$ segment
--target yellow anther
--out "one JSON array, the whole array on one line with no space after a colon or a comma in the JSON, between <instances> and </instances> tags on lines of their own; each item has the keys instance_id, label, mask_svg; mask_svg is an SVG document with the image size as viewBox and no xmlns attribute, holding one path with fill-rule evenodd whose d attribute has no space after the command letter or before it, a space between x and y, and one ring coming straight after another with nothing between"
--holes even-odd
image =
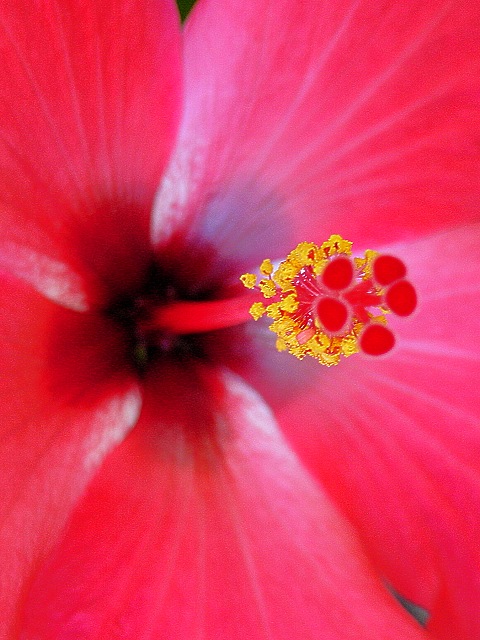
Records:
<instances>
[{"instance_id":1,"label":"yellow anther","mask_svg":"<svg viewBox=\"0 0 480 640\"><path fill-rule=\"evenodd\" d=\"M259 319L264 315L266 311L266 307L260 302L255 302L250 308L249 312L255 321Z\"/></svg>"},{"instance_id":2,"label":"yellow anther","mask_svg":"<svg viewBox=\"0 0 480 640\"><path fill-rule=\"evenodd\" d=\"M291 263L288 259L281 263L275 272L274 277L276 282L283 291L287 291L292 288L292 282L298 273L301 267L298 267Z\"/></svg>"},{"instance_id":3,"label":"yellow anther","mask_svg":"<svg viewBox=\"0 0 480 640\"><path fill-rule=\"evenodd\" d=\"M241 276L240 279L244 286L249 289L253 289L255 287L257 280L257 276L254 274L248 273Z\"/></svg>"},{"instance_id":4,"label":"yellow anther","mask_svg":"<svg viewBox=\"0 0 480 640\"><path fill-rule=\"evenodd\" d=\"M318 246L313 243L307 242L302 242L289 254L288 258L292 263L296 261L300 268L303 266L315 264L319 258L319 251Z\"/></svg>"},{"instance_id":5,"label":"yellow anther","mask_svg":"<svg viewBox=\"0 0 480 640\"><path fill-rule=\"evenodd\" d=\"M351 248L353 244L352 242L345 240L339 235L332 235L328 240L321 245L321 251L325 257L330 257L336 254L342 254L350 256L351 254Z\"/></svg>"},{"instance_id":6,"label":"yellow anther","mask_svg":"<svg viewBox=\"0 0 480 640\"><path fill-rule=\"evenodd\" d=\"M264 279L258 283L260 290L264 297L268 299L273 297L277 294L277 290L275 284L272 280Z\"/></svg>"},{"instance_id":7,"label":"yellow anther","mask_svg":"<svg viewBox=\"0 0 480 640\"><path fill-rule=\"evenodd\" d=\"M265 259L261 264L259 270L262 275L268 276L272 274L274 269L274 267L270 259Z\"/></svg>"},{"instance_id":8,"label":"yellow anther","mask_svg":"<svg viewBox=\"0 0 480 640\"><path fill-rule=\"evenodd\" d=\"M280 308L280 304L279 302L277 303L271 303L271 304L267 306L266 311L267 316L273 319L278 319L282 317L282 311Z\"/></svg>"},{"instance_id":9,"label":"yellow anther","mask_svg":"<svg viewBox=\"0 0 480 640\"><path fill-rule=\"evenodd\" d=\"M371 250L366 250L363 258L358 257L354 258L354 263L356 268L363 273L366 278L371 278L373 274L373 263L375 259L378 255L378 252Z\"/></svg>"},{"instance_id":10,"label":"yellow anther","mask_svg":"<svg viewBox=\"0 0 480 640\"><path fill-rule=\"evenodd\" d=\"M298 309L298 302L296 296L292 293L283 299L279 304L279 310L288 312L292 313Z\"/></svg>"}]
</instances>

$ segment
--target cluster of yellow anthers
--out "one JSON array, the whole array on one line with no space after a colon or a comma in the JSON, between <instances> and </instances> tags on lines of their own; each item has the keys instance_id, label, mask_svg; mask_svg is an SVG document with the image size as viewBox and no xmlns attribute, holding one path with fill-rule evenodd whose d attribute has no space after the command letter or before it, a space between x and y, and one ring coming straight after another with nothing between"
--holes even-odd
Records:
<instances>
[{"instance_id":1,"label":"cluster of yellow anthers","mask_svg":"<svg viewBox=\"0 0 480 640\"><path fill-rule=\"evenodd\" d=\"M386 324L385 313L389 312L388 307L381 304L381 300L377 297L378 314L374 315L367 311L365 301L360 300L359 305L351 302L346 305L350 310L348 317L339 329L330 331L324 327L332 321L327 317L322 323L322 312L316 312L316 300L325 298L325 287L322 281L322 274L327 266L338 256L348 257L352 266L352 281L346 288L350 292L356 289L363 289L363 294L369 295L368 306L372 304L372 295L377 296L381 290L372 283L373 263L378 254L367 249L363 258L350 258L352 243L337 235L333 235L320 246L310 242L301 242L276 269L269 259L264 260L259 269L262 279L248 272L240 278L246 288L259 290L265 299L272 301L268 304L257 302L251 306L250 313L256 321L265 315L273 320L269 329L278 335L276 345L278 351L287 350L301 360L307 355L314 357L323 365L330 366L337 364L342 356L348 357L360 350L359 337L366 323ZM333 306L333 313L338 313Z\"/></svg>"}]
</instances>

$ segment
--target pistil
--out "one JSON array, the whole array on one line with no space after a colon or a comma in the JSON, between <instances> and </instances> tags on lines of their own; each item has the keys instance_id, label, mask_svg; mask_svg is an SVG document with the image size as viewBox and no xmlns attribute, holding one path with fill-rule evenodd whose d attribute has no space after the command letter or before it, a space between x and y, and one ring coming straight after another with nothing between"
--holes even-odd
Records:
<instances>
[{"instance_id":1,"label":"pistil","mask_svg":"<svg viewBox=\"0 0 480 640\"><path fill-rule=\"evenodd\" d=\"M252 293L230 298L207 301L175 301L156 307L148 318L142 324L142 330L147 331L156 331L178 335L184 335L208 332L244 324L252 319L249 308L260 299L258 293Z\"/></svg>"},{"instance_id":2,"label":"pistil","mask_svg":"<svg viewBox=\"0 0 480 640\"><path fill-rule=\"evenodd\" d=\"M271 260L264 260L259 269L262 279L253 274L245 274L240 278L246 288L259 290L269 304L255 302L249 310L255 321L265 315L273 320L270 330L277 334L277 350L287 350L300 359L309 354L325 366L337 365L341 357L347 357L359 351L372 356L383 355L392 349L395 343L394 333L387 326L387 315L409 316L418 304L414 286L406 278L406 266L399 258L367 250L363 257L353 257L351 250L352 243L334 234L320 246L307 242L300 243L275 270Z\"/></svg>"}]
</instances>

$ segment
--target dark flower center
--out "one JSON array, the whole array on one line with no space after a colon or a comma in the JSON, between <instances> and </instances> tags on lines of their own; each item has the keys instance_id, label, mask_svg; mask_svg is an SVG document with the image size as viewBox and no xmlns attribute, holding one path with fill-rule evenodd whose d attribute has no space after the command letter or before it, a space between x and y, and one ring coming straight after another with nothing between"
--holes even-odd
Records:
<instances>
[{"instance_id":1,"label":"dark flower center","mask_svg":"<svg viewBox=\"0 0 480 640\"><path fill-rule=\"evenodd\" d=\"M156 263L152 261L141 285L135 290L116 297L105 309L105 315L123 332L127 359L139 375L143 375L151 366L166 356L178 359L191 358L205 358L206 354L200 337L195 334L187 335L176 333L167 327L158 326L154 320L157 311L180 301L197 302L201 300L188 299L188 294L177 284L164 276ZM203 294L207 297L211 292Z\"/></svg>"}]
</instances>

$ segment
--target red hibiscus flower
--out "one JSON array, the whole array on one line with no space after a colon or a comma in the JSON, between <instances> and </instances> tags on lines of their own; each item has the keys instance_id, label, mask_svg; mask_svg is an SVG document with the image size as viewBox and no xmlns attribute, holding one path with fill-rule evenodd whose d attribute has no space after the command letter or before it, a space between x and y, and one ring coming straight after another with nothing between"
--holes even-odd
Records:
<instances>
[{"instance_id":1,"label":"red hibiscus flower","mask_svg":"<svg viewBox=\"0 0 480 640\"><path fill-rule=\"evenodd\" d=\"M0 78L2 418L1 423L0 638L9 640L194 639L217 640L471 639L480 635L480 544L478 273L480 269L478 102L480 8L475 3L414 0L406 3L267 0L261 10L252 0L200 0L182 33L172 0L5 0L0 9L2 74ZM280 260L300 241L320 242L338 232L360 247L390 252L403 260L420 298L414 318L388 322L397 335L397 347L381 359L356 354L330 369L277 352L265 321L239 323L248 297L238 278L267 257ZM426 631L397 603L392 590L429 611Z\"/></svg>"}]
</instances>

